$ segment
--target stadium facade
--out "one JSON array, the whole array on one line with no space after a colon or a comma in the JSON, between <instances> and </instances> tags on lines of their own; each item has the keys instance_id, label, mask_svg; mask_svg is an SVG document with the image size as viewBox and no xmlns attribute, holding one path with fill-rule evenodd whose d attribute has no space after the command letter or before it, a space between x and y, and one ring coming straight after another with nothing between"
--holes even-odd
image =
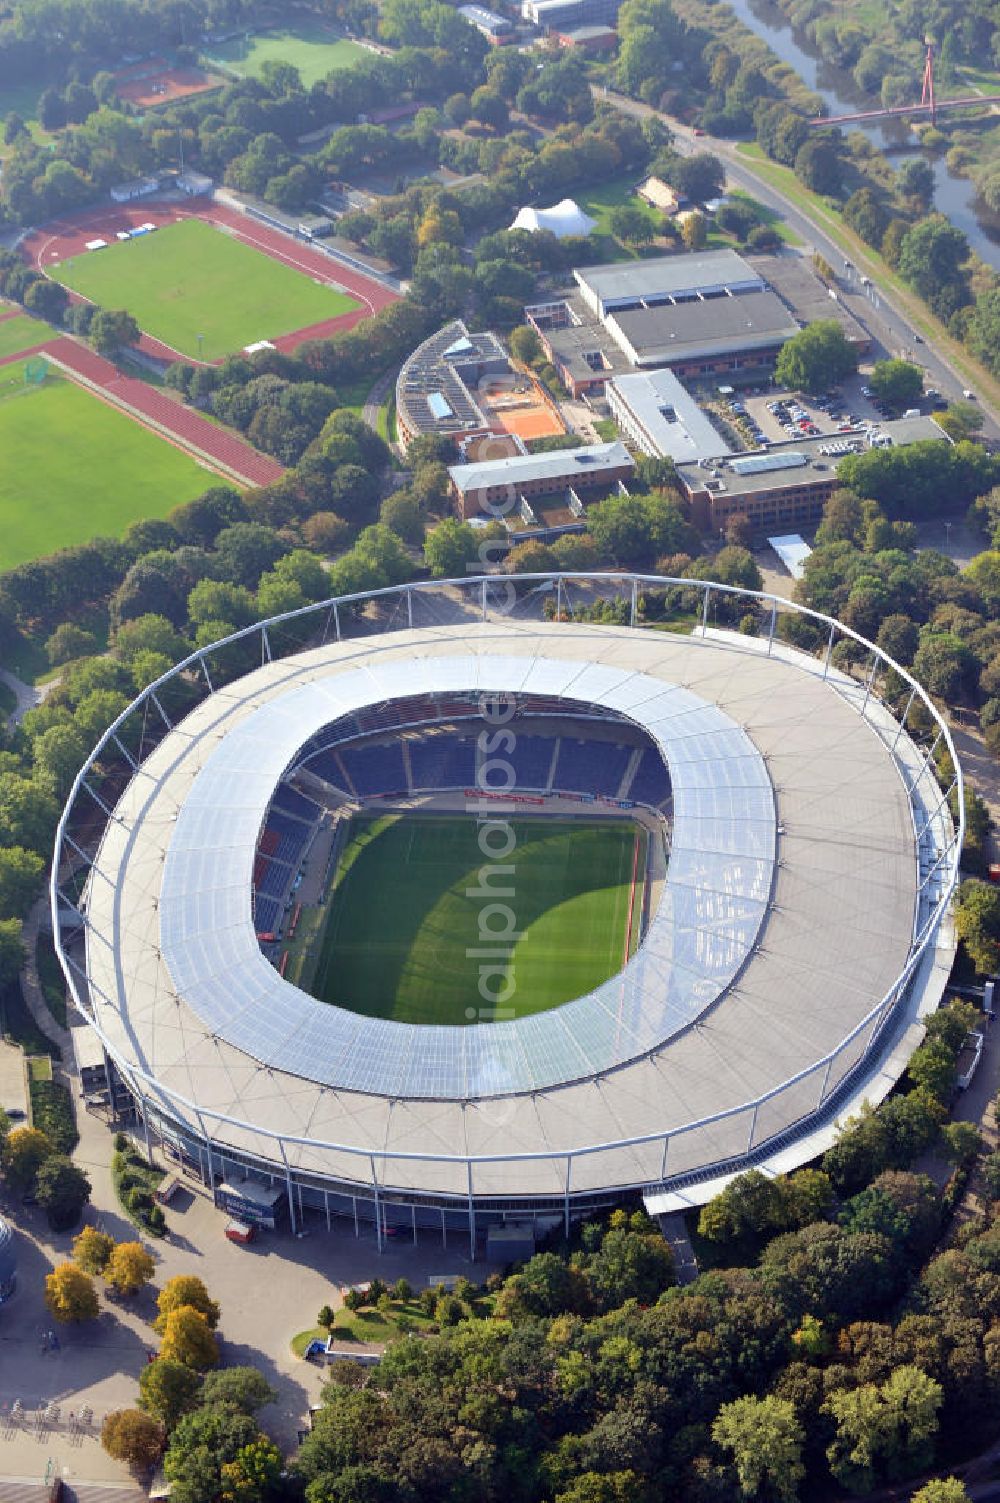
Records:
<instances>
[{"instance_id":1,"label":"stadium facade","mask_svg":"<svg viewBox=\"0 0 1000 1503\"><path fill-rule=\"evenodd\" d=\"M74 1000L148 1134L208 1185L267 1182L284 1193L293 1230L309 1210L375 1221L378 1236L401 1221L476 1235L505 1217L572 1215L639 1195L658 1205L704 1200L723 1177L756 1162L785 1170L812 1157L862 1099L882 1099L921 1037L919 1018L940 1002L955 947L947 917L961 850L961 775L947 728L920 687L878 649L838 623L778 600L708 583L615 575L475 579L405 586L311 606L199 651L144 692L106 734L76 781L58 830L51 894L57 945ZM642 804L662 824L670 859L638 948L619 974L588 995L537 1015L449 1029L373 1018L315 1001L283 978L254 908L263 832L276 815L306 821L310 792L337 780L316 758L366 770L367 785L346 790L355 801L413 791L413 759L402 757L406 787L387 768L394 738L460 721L499 697L515 705L514 733L532 734L534 716L629 729L633 747L602 796L619 805ZM643 594L677 588L699 593L698 626L684 634L641 629ZM616 597L623 626L569 620L600 598ZM635 780L647 756L668 782L645 794ZM713 627L755 611L756 636ZM837 645L846 642L861 674L839 671ZM880 696L888 683L904 702L899 720ZM466 780L468 763L440 779Z\"/></svg>"}]
</instances>

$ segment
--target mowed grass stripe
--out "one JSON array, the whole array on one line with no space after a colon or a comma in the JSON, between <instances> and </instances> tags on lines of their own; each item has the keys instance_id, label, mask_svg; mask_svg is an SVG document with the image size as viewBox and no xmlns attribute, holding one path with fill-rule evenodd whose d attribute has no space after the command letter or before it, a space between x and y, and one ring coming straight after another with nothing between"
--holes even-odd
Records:
<instances>
[{"instance_id":1,"label":"mowed grass stripe","mask_svg":"<svg viewBox=\"0 0 1000 1503\"><path fill-rule=\"evenodd\" d=\"M334 70L347 69L369 56L365 49L349 39L337 37L333 31L319 22L314 24L303 18L292 27L210 44L211 58L217 59L244 76L260 76L265 63L269 61L287 63L298 69L304 88L308 88Z\"/></svg>"},{"instance_id":2,"label":"mowed grass stripe","mask_svg":"<svg viewBox=\"0 0 1000 1503\"><path fill-rule=\"evenodd\" d=\"M83 253L48 268L49 275L102 307L128 309L143 331L184 354L212 361L262 339L272 339L347 313L360 306L355 298L309 277L199 219L183 219L133 241L110 243L105 250Z\"/></svg>"},{"instance_id":3,"label":"mowed grass stripe","mask_svg":"<svg viewBox=\"0 0 1000 1503\"><path fill-rule=\"evenodd\" d=\"M51 370L41 386L26 386L23 361L0 369L0 570L100 535L120 535L131 522L144 517L163 516L176 505L196 497L217 482L213 474L174 447L86 390Z\"/></svg>"},{"instance_id":4,"label":"mowed grass stripe","mask_svg":"<svg viewBox=\"0 0 1000 1503\"><path fill-rule=\"evenodd\" d=\"M473 953L482 943L478 922L487 900L466 894L479 886L480 869L491 864L479 849L477 822L466 816L359 815L352 822L338 871L312 989L319 999L365 1014L408 1022L453 1025L492 1020L478 989L481 959ZM513 945L514 994L504 1006L514 1016L528 1016L588 992L622 968L637 827L629 820L586 821L537 818L511 821L516 846L502 864L515 866L512 874L494 873L491 890L514 911L518 936ZM514 888L511 898L497 892L502 887Z\"/></svg>"},{"instance_id":5,"label":"mowed grass stripe","mask_svg":"<svg viewBox=\"0 0 1000 1503\"><path fill-rule=\"evenodd\" d=\"M0 321L0 360L45 343L49 339L54 337L54 330L44 322L26 315L20 314L12 318L6 318ZM5 310L0 303L0 313Z\"/></svg>"}]
</instances>

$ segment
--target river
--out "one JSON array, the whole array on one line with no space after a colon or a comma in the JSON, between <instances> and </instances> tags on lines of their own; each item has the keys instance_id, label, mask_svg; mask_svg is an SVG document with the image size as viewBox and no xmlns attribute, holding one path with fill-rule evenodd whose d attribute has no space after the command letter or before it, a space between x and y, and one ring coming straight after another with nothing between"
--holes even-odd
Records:
<instances>
[{"instance_id":1,"label":"river","mask_svg":"<svg viewBox=\"0 0 1000 1503\"><path fill-rule=\"evenodd\" d=\"M854 87L851 78L823 61L815 52L806 50L809 40L797 38L781 9L765 0L726 0L730 7L745 25L768 44L778 57L792 66L811 89L822 97L830 114L841 114L871 106ZM1000 271L1000 231L987 226L976 214L974 186L970 180L950 174L942 154L928 153L927 158L934 171L934 207L965 233L971 246L984 261ZM895 154L906 144L906 130L897 120L880 124L857 125L874 144ZM914 79L915 98L920 80Z\"/></svg>"}]
</instances>

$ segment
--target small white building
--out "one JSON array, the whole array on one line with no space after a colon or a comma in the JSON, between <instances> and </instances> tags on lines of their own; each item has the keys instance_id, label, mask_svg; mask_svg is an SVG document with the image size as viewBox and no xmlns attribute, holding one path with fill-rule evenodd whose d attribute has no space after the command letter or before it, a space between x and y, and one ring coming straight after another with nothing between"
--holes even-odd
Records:
<instances>
[{"instance_id":1,"label":"small white building","mask_svg":"<svg viewBox=\"0 0 1000 1503\"><path fill-rule=\"evenodd\" d=\"M208 195L213 190L213 179L207 175L190 170L186 170L178 174L176 181L177 188L188 196Z\"/></svg>"},{"instance_id":2,"label":"small white building","mask_svg":"<svg viewBox=\"0 0 1000 1503\"><path fill-rule=\"evenodd\" d=\"M160 178L153 176L148 176L113 186L110 190L110 198L117 203L128 203L149 196L160 189Z\"/></svg>"}]
</instances>

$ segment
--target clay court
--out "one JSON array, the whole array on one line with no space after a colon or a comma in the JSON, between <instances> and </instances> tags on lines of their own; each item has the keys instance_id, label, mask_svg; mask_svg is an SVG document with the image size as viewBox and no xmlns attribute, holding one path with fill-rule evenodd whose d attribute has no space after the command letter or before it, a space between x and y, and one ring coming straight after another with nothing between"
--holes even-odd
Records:
<instances>
[{"instance_id":1,"label":"clay court","mask_svg":"<svg viewBox=\"0 0 1000 1503\"><path fill-rule=\"evenodd\" d=\"M115 72L116 88L120 98L140 109L150 109L219 88L225 80L195 67L172 67L163 59L152 59Z\"/></svg>"},{"instance_id":2,"label":"clay court","mask_svg":"<svg viewBox=\"0 0 1000 1503\"><path fill-rule=\"evenodd\" d=\"M500 428L524 440L563 435L566 431L566 426L554 405L539 385L533 383L530 388L511 390L509 386L498 385L494 391L487 387L479 392L480 403L485 414Z\"/></svg>"}]
</instances>

